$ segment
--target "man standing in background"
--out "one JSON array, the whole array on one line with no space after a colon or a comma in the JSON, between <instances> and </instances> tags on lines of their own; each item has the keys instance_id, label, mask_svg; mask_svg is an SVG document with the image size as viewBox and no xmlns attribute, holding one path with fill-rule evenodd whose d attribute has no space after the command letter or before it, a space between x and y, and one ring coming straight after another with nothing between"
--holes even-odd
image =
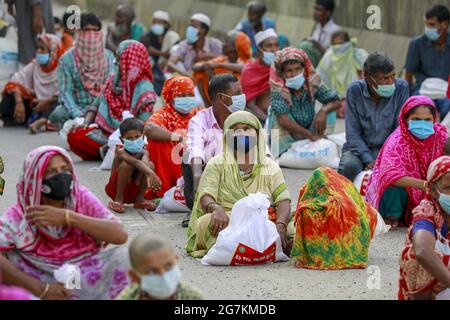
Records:
<instances>
[{"instance_id":1,"label":"man standing in background","mask_svg":"<svg viewBox=\"0 0 450 320\"><path fill-rule=\"evenodd\" d=\"M316 24L312 33L311 38L319 43L321 47L323 53L330 47L331 43L331 38L334 33L340 30L340 26L335 23L332 17L335 9L335 0L316 0L316 4L314 8L314 19Z\"/></svg>"},{"instance_id":2,"label":"man standing in background","mask_svg":"<svg viewBox=\"0 0 450 320\"><path fill-rule=\"evenodd\" d=\"M8 6L8 13L15 18L18 29L18 34L19 62L23 65L30 63L33 58L35 58L37 46L36 36L45 31L45 33L54 33L54 19L52 9L52 0L5 0Z\"/></svg>"}]
</instances>

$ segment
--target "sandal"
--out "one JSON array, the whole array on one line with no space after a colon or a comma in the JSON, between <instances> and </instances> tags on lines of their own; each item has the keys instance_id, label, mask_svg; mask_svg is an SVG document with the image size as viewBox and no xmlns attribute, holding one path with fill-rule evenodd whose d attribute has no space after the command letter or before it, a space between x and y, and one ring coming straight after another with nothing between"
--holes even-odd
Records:
<instances>
[{"instance_id":1,"label":"sandal","mask_svg":"<svg viewBox=\"0 0 450 320\"><path fill-rule=\"evenodd\" d=\"M190 222L191 214L192 213L188 213L184 219L183 218L182 224L182 228L188 228Z\"/></svg>"},{"instance_id":2,"label":"sandal","mask_svg":"<svg viewBox=\"0 0 450 320\"><path fill-rule=\"evenodd\" d=\"M387 217L386 220L386 224L390 225L391 226L391 230L394 230L398 229L399 225L399 223L400 223L398 218L394 217Z\"/></svg>"},{"instance_id":3,"label":"sandal","mask_svg":"<svg viewBox=\"0 0 450 320\"><path fill-rule=\"evenodd\" d=\"M121 214L125 213L124 205L117 202L111 201L110 203L109 201L108 208L111 210L117 213Z\"/></svg>"},{"instance_id":4,"label":"sandal","mask_svg":"<svg viewBox=\"0 0 450 320\"><path fill-rule=\"evenodd\" d=\"M143 201L141 202L133 204L135 209L140 209L150 211L150 212L155 211L157 207L154 203L147 201Z\"/></svg>"}]
</instances>

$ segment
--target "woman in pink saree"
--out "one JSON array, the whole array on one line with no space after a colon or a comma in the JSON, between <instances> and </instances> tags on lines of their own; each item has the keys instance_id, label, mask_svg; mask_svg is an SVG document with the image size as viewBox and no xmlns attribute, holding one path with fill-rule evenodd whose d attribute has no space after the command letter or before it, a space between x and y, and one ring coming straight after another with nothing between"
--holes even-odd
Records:
<instances>
[{"instance_id":1,"label":"woman in pink saree","mask_svg":"<svg viewBox=\"0 0 450 320\"><path fill-rule=\"evenodd\" d=\"M424 96L413 96L407 100L399 115L399 126L388 139L385 143L376 161L372 175L368 185L366 198L371 205L378 210L389 225L396 229L402 221L408 226L411 222L411 211L421 203L427 189L427 171L430 164L438 158L444 155L444 144L448 137L446 128L442 125L437 123L437 110L432 100Z\"/></svg>"},{"instance_id":2,"label":"woman in pink saree","mask_svg":"<svg viewBox=\"0 0 450 320\"><path fill-rule=\"evenodd\" d=\"M79 184L71 159L65 151L57 147L44 146L33 150L26 158L21 177L17 186L18 200L0 219L0 263L2 267L3 279L6 284L22 287L38 298L51 300L56 299L108 300L113 299L130 283L127 274L129 265L126 247L122 246L107 248L108 244L123 245L127 240L127 233L119 220L89 191ZM69 290L56 281L53 273L65 264L72 264L78 271L74 290Z\"/></svg>"}]
</instances>

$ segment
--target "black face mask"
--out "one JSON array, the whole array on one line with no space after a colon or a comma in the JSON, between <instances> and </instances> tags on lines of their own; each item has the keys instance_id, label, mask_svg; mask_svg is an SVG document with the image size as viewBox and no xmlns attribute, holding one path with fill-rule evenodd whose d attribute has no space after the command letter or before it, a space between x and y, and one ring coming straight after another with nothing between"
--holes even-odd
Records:
<instances>
[{"instance_id":1,"label":"black face mask","mask_svg":"<svg viewBox=\"0 0 450 320\"><path fill-rule=\"evenodd\" d=\"M42 194L51 199L56 200L63 200L69 196L70 196L72 183L73 179L72 175L66 173L62 173L52 177L48 179L43 180L42 184L42 188L41 190Z\"/></svg>"}]
</instances>

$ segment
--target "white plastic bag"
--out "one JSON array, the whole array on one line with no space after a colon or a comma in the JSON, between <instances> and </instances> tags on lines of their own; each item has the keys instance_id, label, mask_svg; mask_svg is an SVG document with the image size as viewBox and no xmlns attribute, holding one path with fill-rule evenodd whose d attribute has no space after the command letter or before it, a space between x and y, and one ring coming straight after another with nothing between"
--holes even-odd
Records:
<instances>
[{"instance_id":1,"label":"white plastic bag","mask_svg":"<svg viewBox=\"0 0 450 320\"><path fill-rule=\"evenodd\" d=\"M17 30L13 27L8 27L8 30L6 36L0 38L0 85L3 87L10 78L17 72L19 67L18 45Z\"/></svg>"},{"instance_id":2,"label":"white plastic bag","mask_svg":"<svg viewBox=\"0 0 450 320\"><path fill-rule=\"evenodd\" d=\"M322 167L328 167L336 169L339 167L340 158L339 158L337 145L333 142L327 139L320 139L320 140L313 142L309 140L302 140L294 143L288 151L280 157L279 162L280 166L288 168L299 169L308 169L313 170Z\"/></svg>"},{"instance_id":3,"label":"white plastic bag","mask_svg":"<svg viewBox=\"0 0 450 320\"><path fill-rule=\"evenodd\" d=\"M340 156L341 158L342 154L342 149L346 142L346 133L339 133L341 134L336 134L327 136L327 139L333 142L337 145L339 157Z\"/></svg>"},{"instance_id":4,"label":"white plastic bag","mask_svg":"<svg viewBox=\"0 0 450 320\"><path fill-rule=\"evenodd\" d=\"M205 265L229 266L248 265L258 265L290 260L282 251L281 240L277 231L275 224L269 220L268 211L270 204L267 195L261 193L250 195L236 203L233 208L228 227L219 233L217 240L215 244L201 261Z\"/></svg>"},{"instance_id":5,"label":"white plastic bag","mask_svg":"<svg viewBox=\"0 0 450 320\"><path fill-rule=\"evenodd\" d=\"M177 185L166 192L163 197L159 205L155 211L155 213L187 213L191 211L187 206L186 201L184 195L184 185L182 186Z\"/></svg>"},{"instance_id":6,"label":"white plastic bag","mask_svg":"<svg viewBox=\"0 0 450 320\"><path fill-rule=\"evenodd\" d=\"M377 210L377 223L373 238L374 237L377 237L382 235L388 233L391 227L385 224L384 220L380 213Z\"/></svg>"},{"instance_id":7,"label":"white plastic bag","mask_svg":"<svg viewBox=\"0 0 450 320\"><path fill-rule=\"evenodd\" d=\"M65 288L70 290L75 289L75 288L80 286L80 282L81 274L79 267L75 265L68 264L64 264L63 266L53 272L54 276L57 282L65 286Z\"/></svg>"},{"instance_id":8,"label":"white plastic bag","mask_svg":"<svg viewBox=\"0 0 450 320\"><path fill-rule=\"evenodd\" d=\"M354 184L356 188L364 198L366 195L368 184L373 171L370 170L369 170L361 172L356 178L355 177Z\"/></svg>"},{"instance_id":9,"label":"white plastic bag","mask_svg":"<svg viewBox=\"0 0 450 320\"><path fill-rule=\"evenodd\" d=\"M435 300L440 301L450 300L450 288L449 290L448 288L444 290L438 294L436 296Z\"/></svg>"},{"instance_id":10,"label":"white plastic bag","mask_svg":"<svg viewBox=\"0 0 450 320\"><path fill-rule=\"evenodd\" d=\"M419 93L421 95L426 96L433 100L446 98L447 94L447 90L449 85L448 82L442 79L438 78L427 78L422 84Z\"/></svg>"},{"instance_id":11,"label":"white plastic bag","mask_svg":"<svg viewBox=\"0 0 450 320\"><path fill-rule=\"evenodd\" d=\"M63 147L64 148L67 150L70 150L70 147L68 143L67 137L70 130L74 125L80 126L81 125L84 123L84 118L80 118L82 117L78 118L74 118L76 119L66 121L63 126L62 130L59 131L59 137L61 138Z\"/></svg>"}]
</instances>

